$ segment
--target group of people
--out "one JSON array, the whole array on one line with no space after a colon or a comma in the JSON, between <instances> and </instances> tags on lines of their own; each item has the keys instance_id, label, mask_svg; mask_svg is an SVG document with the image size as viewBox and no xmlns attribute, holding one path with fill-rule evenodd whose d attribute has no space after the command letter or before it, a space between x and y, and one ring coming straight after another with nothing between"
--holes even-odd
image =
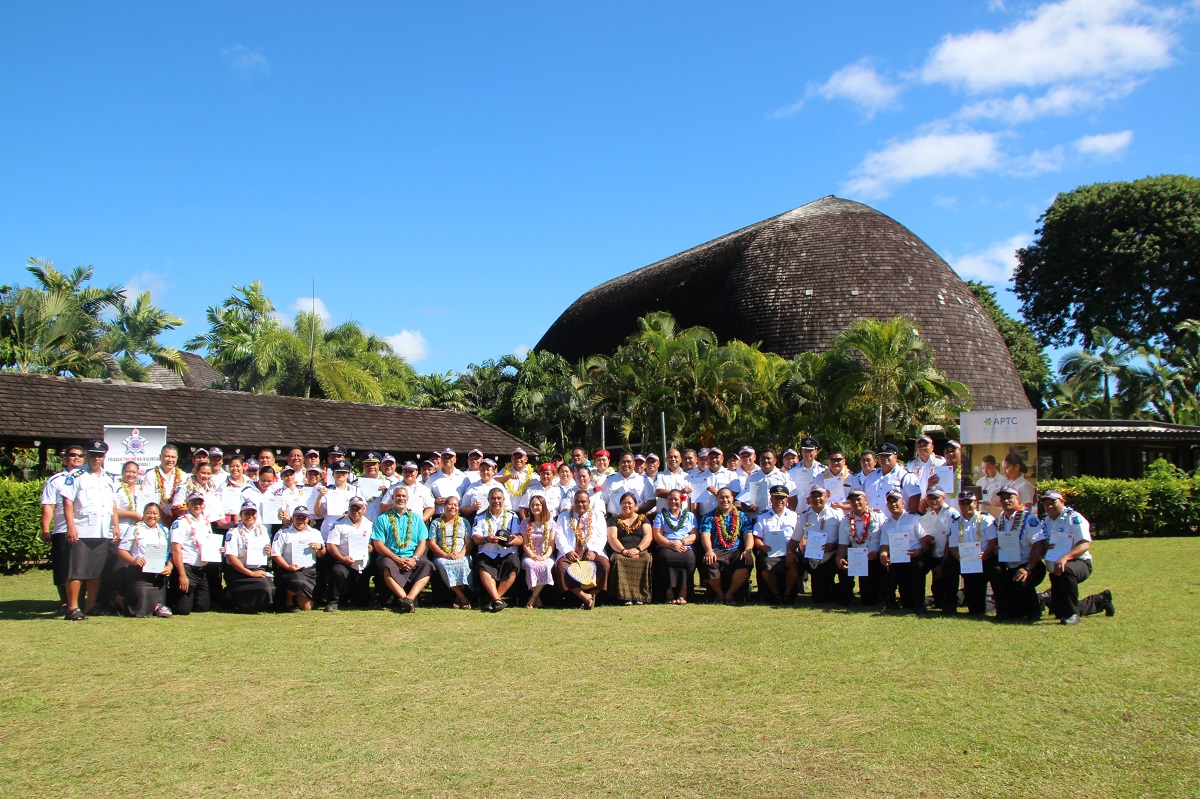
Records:
<instances>
[{"instance_id":1,"label":"group of people","mask_svg":"<svg viewBox=\"0 0 1200 799\"><path fill-rule=\"evenodd\" d=\"M503 611L514 601L538 609L548 596L591 610L600 598L621 605L690 602L698 570L708 601L741 604L755 572L761 600L788 604L808 590L814 604L861 602L900 611L985 614L992 608L998 619L1038 620L1048 607L1062 624L1075 624L1085 615L1116 612L1109 590L1080 599L1079 585L1092 574L1090 525L1054 490L1037 495L1018 453L984 459L978 480L963 472L959 442L947 441L939 457L929 436L919 438L913 460L901 464L899 449L889 442L860 455L861 471L851 472L845 452L835 448L819 461L819 441L805 437L798 452L742 447L730 469L720 448L668 450L662 462L656 454L621 453L613 469L607 449L588 456L582 448L533 468L524 449L517 447L504 467L474 448L463 471L449 447L422 464L368 451L353 468L347 447L334 443L325 452L292 448L277 465L275 450L264 447L256 458L226 457L220 448L194 450L186 472L173 445L162 449L159 465L143 474L129 461L118 478L103 471L108 445L99 440L63 449L64 468L44 485L42 524L65 619L82 620L95 611L166 617L222 607L247 613L379 605L415 612L430 581L453 608Z\"/></svg>"}]
</instances>

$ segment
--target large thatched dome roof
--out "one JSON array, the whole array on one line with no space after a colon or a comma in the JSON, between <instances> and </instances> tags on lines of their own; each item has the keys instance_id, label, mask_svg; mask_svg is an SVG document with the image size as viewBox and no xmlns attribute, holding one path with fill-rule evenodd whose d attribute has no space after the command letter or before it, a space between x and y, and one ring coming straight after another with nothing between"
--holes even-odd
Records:
<instances>
[{"instance_id":1,"label":"large thatched dome roof","mask_svg":"<svg viewBox=\"0 0 1200 799\"><path fill-rule=\"evenodd\" d=\"M554 323L536 346L571 359L615 349L636 327L637 317L659 309L671 312L683 326L704 325L724 340L761 341L764 349L789 358L803 351L828 350L836 334L858 319L912 315L935 350L937 366L949 376L970 386L976 410L1030 407L1015 366L995 326L964 283L936 253L903 225L866 205L830 196L742 229L604 283L581 296Z\"/></svg>"}]
</instances>

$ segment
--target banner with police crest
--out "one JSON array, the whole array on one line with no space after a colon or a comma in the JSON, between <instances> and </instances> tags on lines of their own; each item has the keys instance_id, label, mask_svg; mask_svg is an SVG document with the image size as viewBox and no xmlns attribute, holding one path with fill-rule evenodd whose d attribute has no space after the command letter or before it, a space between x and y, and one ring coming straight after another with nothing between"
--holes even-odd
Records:
<instances>
[{"instance_id":1,"label":"banner with police crest","mask_svg":"<svg viewBox=\"0 0 1200 799\"><path fill-rule=\"evenodd\" d=\"M109 447L104 468L107 473L120 475L124 463L132 460L137 463L142 474L159 466L161 449L167 444L167 426L126 426L104 425L104 439Z\"/></svg>"}]
</instances>

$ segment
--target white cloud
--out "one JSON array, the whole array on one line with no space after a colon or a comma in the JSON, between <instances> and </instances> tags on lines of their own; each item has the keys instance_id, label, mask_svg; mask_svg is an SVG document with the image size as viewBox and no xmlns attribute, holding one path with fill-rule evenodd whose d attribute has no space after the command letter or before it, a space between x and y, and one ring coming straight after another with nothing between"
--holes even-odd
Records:
<instances>
[{"instance_id":1,"label":"white cloud","mask_svg":"<svg viewBox=\"0 0 1200 799\"><path fill-rule=\"evenodd\" d=\"M396 334L385 337L385 341L392 347L394 351L409 363L414 364L427 358L429 353L426 338L418 331L403 330Z\"/></svg>"},{"instance_id":2,"label":"white cloud","mask_svg":"<svg viewBox=\"0 0 1200 799\"><path fill-rule=\"evenodd\" d=\"M1082 154L1096 156L1103 158L1109 158L1119 156L1132 142L1134 133L1130 130L1117 132L1085 136L1075 142L1076 149Z\"/></svg>"},{"instance_id":3,"label":"white cloud","mask_svg":"<svg viewBox=\"0 0 1200 799\"><path fill-rule=\"evenodd\" d=\"M846 99L858 106L865 116L871 117L878 111L896 107L899 94L899 86L884 81L866 58L856 63L844 67L833 74L826 83L816 88L815 93L827 100Z\"/></svg>"},{"instance_id":4,"label":"white cloud","mask_svg":"<svg viewBox=\"0 0 1200 799\"><path fill-rule=\"evenodd\" d=\"M135 275L125 282L126 305L132 305L142 292L149 292L152 303L160 303L168 288L163 274L148 271L144 271Z\"/></svg>"},{"instance_id":5,"label":"white cloud","mask_svg":"<svg viewBox=\"0 0 1200 799\"><path fill-rule=\"evenodd\" d=\"M976 94L1001 91L1015 87L1051 86L1059 83L1086 81L1121 81L1169 66L1173 61L1171 51L1176 38L1166 25L1172 15L1147 6L1137 0L1066 0L1039 6L1020 21L1001 31L978 30L966 34L948 35L933 49L919 74L923 82L947 84Z\"/></svg>"},{"instance_id":6,"label":"white cloud","mask_svg":"<svg viewBox=\"0 0 1200 799\"><path fill-rule=\"evenodd\" d=\"M322 299L318 297L315 298L311 297L300 297L295 300L290 307L290 312L294 315L301 312L309 313L314 311L324 326L328 326L332 319L331 315Z\"/></svg>"},{"instance_id":7,"label":"white cloud","mask_svg":"<svg viewBox=\"0 0 1200 799\"><path fill-rule=\"evenodd\" d=\"M1019 93L1011 97L990 97L964 106L958 113L958 117L964 119L994 119L1011 125L1046 116L1066 116L1084 110L1097 108L1108 102L1129 95L1139 84L1136 80L1128 80L1101 84L1081 84L1054 86L1043 95L1035 96Z\"/></svg>"},{"instance_id":8,"label":"white cloud","mask_svg":"<svg viewBox=\"0 0 1200 799\"><path fill-rule=\"evenodd\" d=\"M809 83L804 98L790 105L778 109L770 114L771 119L790 116L802 110L808 100L815 96L828 100L845 99L856 105L866 118L872 118L877 111L897 108L900 89L898 85L888 82L878 74L867 58L836 71L824 84Z\"/></svg>"},{"instance_id":9,"label":"white cloud","mask_svg":"<svg viewBox=\"0 0 1200 799\"><path fill-rule=\"evenodd\" d=\"M1005 173L1020 176L1031 176L1048 172L1056 172L1061 170L1064 158L1063 146L1056 146L1048 150L1034 150L1030 154L1011 158L1005 167Z\"/></svg>"},{"instance_id":10,"label":"white cloud","mask_svg":"<svg viewBox=\"0 0 1200 799\"><path fill-rule=\"evenodd\" d=\"M513 348L513 355L519 359L523 360L531 349L529 346L521 344Z\"/></svg>"},{"instance_id":11,"label":"white cloud","mask_svg":"<svg viewBox=\"0 0 1200 799\"><path fill-rule=\"evenodd\" d=\"M1000 285L1009 282L1017 264L1016 250L1031 243L1033 239L1028 233L1022 233L993 244L982 251L957 258L950 256L948 260L958 275L965 280L973 279L988 283Z\"/></svg>"},{"instance_id":12,"label":"white cloud","mask_svg":"<svg viewBox=\"0 0 1200 799\"><path fill-rule=\"evenodd\" d=\"M848 195L875 198L887 196L894 187L919 178L941 176L972 176L980 173L998 170L1003 160L998 134L987 132L949 132L933 131L905 140L894 140L882 149L868 154L852 172L850 180L842 186L842 191Z\"/></svg>"},{"instance_id":13,"label":"white cloud","mask_svg":"<svg viewBox=\"0 0 1200 799\"><path fill-rule=\"evenodd\" d=\"M220 49L220 55L225 61L241 73L246 74L257 71L270 72L270 60L260 51L249 48L239 43L231 47Z\"/></svg>"}]
</instances>

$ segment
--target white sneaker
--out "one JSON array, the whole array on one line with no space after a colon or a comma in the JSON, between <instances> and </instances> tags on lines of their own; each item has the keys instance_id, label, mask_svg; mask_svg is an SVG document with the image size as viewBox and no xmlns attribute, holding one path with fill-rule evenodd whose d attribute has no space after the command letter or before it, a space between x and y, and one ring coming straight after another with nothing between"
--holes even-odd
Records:
<instances>
[{"instance_id":1,"label":"white sneaker","mask_svg":"<svg viewBox=\"0 0 1200 799\"><path fill-rule=\"evenodd\" d=\"M157 604L152 615L163 618L171 618L173 614L171 610L166 606L161 604Z\"/></svg>"}]
</instances>

